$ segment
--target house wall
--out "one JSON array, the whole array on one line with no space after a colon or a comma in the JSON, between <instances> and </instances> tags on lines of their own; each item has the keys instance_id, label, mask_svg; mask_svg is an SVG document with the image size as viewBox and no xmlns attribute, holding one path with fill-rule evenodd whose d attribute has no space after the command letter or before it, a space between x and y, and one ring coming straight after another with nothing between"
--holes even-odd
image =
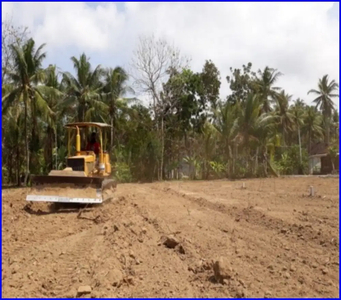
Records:
<instances>
[{"instance_id":1,"label":"house wall","mask_svg":"<svg viewBox=\"0 0 341 300\"><path fill-rule=\"evenodd\" d=\"M327 157L322 157L321 160L321 174L325 175L326 174L330 174L332 171L332 165L331 160L329 156L325 156Z\"/></svg>"},{"instance_id":2,"label":"house wall","mask_svg":"<svg viewBox=\"0 0 341 300\"><path fill-rule=\"evenodd\" d=\"M312 174L316 174L320 173L321 169L321 158L319 157L310 157L309 160L309 172L312 176Z\"/></svg>"},{"instance_id":3,"label":"house wall","mask_svg":"<svg viewBox=\"0 0 341 300\"><path fill-rule=\"evenodd\" d=\"M310 157L309 160L309 166L310 174L320 174L322 175L331 174L333 170L333 168L330 156L328 155L329 156L317 157ZM339 172L339 158L337 157L335 161L334 166L336 171Z\"/></svg>"}]
</instances>

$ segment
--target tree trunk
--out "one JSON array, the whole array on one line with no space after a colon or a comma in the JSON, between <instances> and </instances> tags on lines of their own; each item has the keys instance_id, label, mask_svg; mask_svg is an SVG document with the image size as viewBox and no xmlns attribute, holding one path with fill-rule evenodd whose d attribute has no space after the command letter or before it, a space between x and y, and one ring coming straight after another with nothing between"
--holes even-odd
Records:
<instances>
[{"instance_id":1,"label":"tree trunk","mask_svg":"<svg viewBox=\"0 0 341 300\"><path fill-rule=\"evenodd\" d=\"M110 145L111 153L113 153L114 143L114 118L115 117L111 116L111 138Z\"/></svg>"},{"instance_id":2,"label":"tree trunk","mask_svg":"<svg viewBox=\"0 0 341 300\"><path fill-rule=\"evenodd\" d=\"M258 172L258 157L259 147L257 147L256 150L255 166L255 174L257 178Z\"/></svg>"},{"instance_id":3,"label":"tree trunk","mask_svg":"<svg viewBox=\"0 0 341 300\"><path fill-rule=\"evenodd\" d=\"M21 167L20 160L20 150L19 145L17 145L16 150L16 174L17 186L20 187L21 185L20 167Z\"/></svg>"},{"instance_id":4,"label":"tree trunk","mask_svg":"<svg viewBox=\"0 0 341 300\"><path fill-rule=\"evenodd\" d=\"M160 179L162 182L163 178L163 172L164 156L164 122L163 117L162 115L161 124L161 155L160 172Z\"/></svg>"},{"instance_id":5,"label":"tree trunk","mask_svg":"<svg viewBox=\"0 0 341 300\"><path fill-rule=\"evenodd\" d=\"M27 186L29 174L30 162L29 144L28 131L28 111L27 106L28 98L27 89L25 89L24 93L24 105L25 123L25 143L26 167L25 176L24 185Z\"/></svg>"},{"instance_id":6,"label":"tree trunk","mask_svg":"<svg viewBox=\"0 0 341 300\"><path fill-rule=\"evenodd\" d=\"M325 119L325 143L329 145L330 140L330 136L329 123L330 118L327 116Z\"/></svg>"},{"instance_id":7,"label":"tree trunk","mask_svg":"<svg viewBox=\"0 0 341 300\"><path fill-rule=\"evenodd\" d=\"M12 157L9 157L7 160L8 177L8 183L11 184L13 183L13 161Z\"/></svg>"},{"instance_id":8,"label":"tree trunk","mask_svg":"<svg viewBox=\"0 0 341 300\"><path fill-rule=\"evenodd\" d=\"M300 158L300 162L302 165L302 154L301 141L300 128L298 125L298 136L299 144Z\"/></svg>"},{"instance_id":9,"label":"tree trunk","mask_svg":"<svg viewBox=\"0 0 341 300\"><path fill-rule=\"evenodd\" d=\"M54 126L56 126L55 129L55 140L56 156L56 170L58 170L58 144L57 129L57 125Z\"/></svg>"}]
</instances>

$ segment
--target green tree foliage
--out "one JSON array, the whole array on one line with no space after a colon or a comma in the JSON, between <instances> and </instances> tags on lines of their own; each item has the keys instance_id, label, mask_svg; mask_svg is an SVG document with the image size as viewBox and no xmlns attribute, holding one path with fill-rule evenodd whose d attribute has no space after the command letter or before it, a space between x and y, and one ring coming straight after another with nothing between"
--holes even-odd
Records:
<instances>
[{"instance_id":1,"label":"green tree foliage","mask_svg":"<svg viewBox=\"0 0 341 300\"><path fill-rule=\"evenodd\" d=\"M64 169L67 152L67 134L64 129L65 122L74 121L99 121L111 124L112 128L105 145L111 155L114 176L121 182L148 181L186 177L194 179L255 177L282 174L307 173L308 153L314 144L324 139L329 143L329 152L334 168L338 151L339 131L338 113L332 100L337 97L338 84L326 75L319 80L318 89L308 91L317 95L313 106L306 105L300 98L292 102L293 97L277 85L282 73L269 67L253 72L251 63L231 70L231 74L226 79L232 93L225 99L221 99L219 91L221 86L220 72L211 60L206 60L200 72L195 72L183 61L179 50L162 40L151 37L142 39L135 53L134 83L150 96L151 107L135 98L128 73L122 67L92 66L90 58L83 53L79 58L71 57L74 68L72 73L52 65L43 68L45 58L44 45L37 46L33 39L26 38L24 30L12 28L3 44L3 53L7 53L6 65L3 69L2 102L3 140L3 178L5 182L19 184L24 172L27 180L29 174L46 174L52 169Z\"/></svg>"},{"instance_id":2,"label":"green tree foliage","mask_svg":"<svg viewBox=\"0 0 341 300\"><path fill-rule=\"evenodd\" d=\"M339 98L339 94L337 94L338 88L339 90L339 85L333 80L329 82L328 75L324 75L321 80L319 78L318 86L318 90L312 89L307 94L312 93L318 96L314 101L316 105L321 111L323 116L324 130L325 142L329 144L330 138L330 126L332 115L335 110L333 98Z\"/></svg>"}]
</instances>

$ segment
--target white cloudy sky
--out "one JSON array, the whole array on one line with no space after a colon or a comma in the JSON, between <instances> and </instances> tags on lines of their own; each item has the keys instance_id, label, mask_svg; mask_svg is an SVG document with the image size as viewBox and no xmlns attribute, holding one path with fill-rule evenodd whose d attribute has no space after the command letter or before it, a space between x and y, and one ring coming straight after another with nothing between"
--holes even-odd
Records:
<instances>
[{"instance_id":1,"label":"white cloudy sky","mask_svg":"<svg viewBox=\"0 0 341 300\"><path fill-rule=\"evenodd\" d=\"M226 96L229 90L225 78L229 73L229 67L238 68L250 61L256 70L267 66L275 68L284 73L277 85L285 88L287 92L303 99L310 104L313 96L307 94L308 90L315 87L319 78L326 74L339 83L339 4L331 2L311 3L164 3L131 3L95 2L53 3L49 2L35 3L2 3L2 17L11 16L16 25L28 26L33 37L39 44L46 43L47 58L46 64L56 64L63 70L72 71L71 56L78 56L83 52L90 56L93 65L101 64L105 66L128 66L138 35L153 33L157 36L162 36L180 48L182 53L191 57L193 71L200 71L206 59L211 59L220 70L222 79L222 96Z\"/></svg>"}]
</instances>

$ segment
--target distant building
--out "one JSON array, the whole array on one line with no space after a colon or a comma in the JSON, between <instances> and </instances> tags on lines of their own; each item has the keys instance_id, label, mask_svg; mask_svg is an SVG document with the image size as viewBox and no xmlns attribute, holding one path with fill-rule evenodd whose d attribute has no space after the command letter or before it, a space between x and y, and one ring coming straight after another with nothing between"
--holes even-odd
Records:
<instances>
[{"instance_id":1,"label":"distant building","mask_svg":"<svg viewBox=\"0 0 341 300\"><path fill-rule=\"evenodd\" d=\"M328 149L329 145L323 142L318 142L312 146L310 151L309 154L309 173L312 174L319 174L323 175L327 174L331 174L333 171L332 161L330 156L328 153ZM337 153L337 157L334 162L335 171L339 174L339 153Z\"/></svg>"}]
</instances>

